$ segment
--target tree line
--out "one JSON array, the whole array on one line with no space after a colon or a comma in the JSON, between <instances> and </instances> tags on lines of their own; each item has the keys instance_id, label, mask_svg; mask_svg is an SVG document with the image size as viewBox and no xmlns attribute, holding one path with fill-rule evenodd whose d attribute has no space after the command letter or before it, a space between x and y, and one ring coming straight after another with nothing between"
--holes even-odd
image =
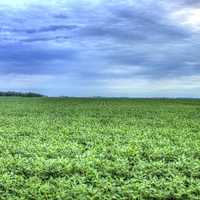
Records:
<instances>
[{"instance_id":1,"label":"tree line","mask_svg":"<svg viewBox=\"0 0 200 200\"><path fill-rule=\"evenodd\" d=\"M16 92L12 91L2 92L0 90L0 96L9 96L24 97L43 97L44 95L38 93L28 92L22 93L24 92Z\"/></svg>"}]
</instances>

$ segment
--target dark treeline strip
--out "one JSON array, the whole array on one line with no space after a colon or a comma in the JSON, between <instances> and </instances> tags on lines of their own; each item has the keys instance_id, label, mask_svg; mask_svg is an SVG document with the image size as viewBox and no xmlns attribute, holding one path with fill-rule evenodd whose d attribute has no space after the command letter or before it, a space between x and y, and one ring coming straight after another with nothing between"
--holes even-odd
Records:
<instances>
[{"instance_id":1,"label":"dark treeline strip","mask_svg":"<svg viewBox=\"0 0 200 200\"><path fill-rule=\"evenodd\" d=\"M17 97L15 96L22 97L43 97L44 95L36 93L30 92L23 93L21 92L8 91L6 92L0 92L0 96L13 96Z\"/></svg>"}]
</instances>

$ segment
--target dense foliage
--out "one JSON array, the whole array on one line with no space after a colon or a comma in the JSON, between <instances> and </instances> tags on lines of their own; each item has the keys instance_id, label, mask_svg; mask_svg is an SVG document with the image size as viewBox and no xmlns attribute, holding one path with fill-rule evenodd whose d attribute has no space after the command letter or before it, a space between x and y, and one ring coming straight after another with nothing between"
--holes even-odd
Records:
<instances>
[{"instance_id":1,"label":"dense foliage","mask_svg":"<svg viewBox=\"0 0 200 200\"><path fill-rule=\"evenodd\" d=\"M1 97L0 102L0 199L30 199L34 200L45 199L55 200L64 199L97 199L101 200L106 199L165 200L175 200L200 199L200 100L167 100L95 99L49 98L19 98Z\"/></svg>"},{"instance_id":2,"label":"dense foliage","mask_svg":"<svg viewBox=\"0 0 200 200\"><path fill-rule=\"evenodd\" d=\"M24 93L20 92L9 91L7 92L0 92L0 96L9 96L24 97L42 97L43 95L37 93L29 92Z\"/></svg>"}]
</instances>

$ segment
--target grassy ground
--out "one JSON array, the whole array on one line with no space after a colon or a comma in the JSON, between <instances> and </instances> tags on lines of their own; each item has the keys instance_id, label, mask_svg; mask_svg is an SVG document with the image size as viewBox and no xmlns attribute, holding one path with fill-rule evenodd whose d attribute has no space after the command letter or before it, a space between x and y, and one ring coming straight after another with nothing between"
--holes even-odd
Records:
<instances>
[{"instance_id":1,"label":"grassy ground","mask_svg":"<svg viewBox=\"0 0 200 200\"><path fill-rule=\"evenodd\" d=\"M114 99L70 99L42 98L7 98L0 98L0 199L34 199L38 200L48 199L53 200L66 199L106 199L169 200L178 199L182 200L193 199L200 199L200 101L196 100L146 100Z\"/></svg>"}]
</instances>

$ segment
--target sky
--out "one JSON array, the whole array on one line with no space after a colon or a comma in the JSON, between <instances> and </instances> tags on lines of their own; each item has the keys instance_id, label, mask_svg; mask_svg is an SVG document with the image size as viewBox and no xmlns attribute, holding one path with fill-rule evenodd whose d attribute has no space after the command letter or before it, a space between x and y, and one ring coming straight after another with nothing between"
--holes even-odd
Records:
<instances>
[{"instance_id":1,"label":"sky","mask_svg":"<svg viewBox=\"0 0 200 200\"><path fill-rule=\"evenodd\" d=\"M25 92L29 91L36 92L51 96L97 96L130 97L200 97L200 0L194 0L41 0L0 0L0 91L6 91L10 90Z\"/></svg>"}]
</instances>

